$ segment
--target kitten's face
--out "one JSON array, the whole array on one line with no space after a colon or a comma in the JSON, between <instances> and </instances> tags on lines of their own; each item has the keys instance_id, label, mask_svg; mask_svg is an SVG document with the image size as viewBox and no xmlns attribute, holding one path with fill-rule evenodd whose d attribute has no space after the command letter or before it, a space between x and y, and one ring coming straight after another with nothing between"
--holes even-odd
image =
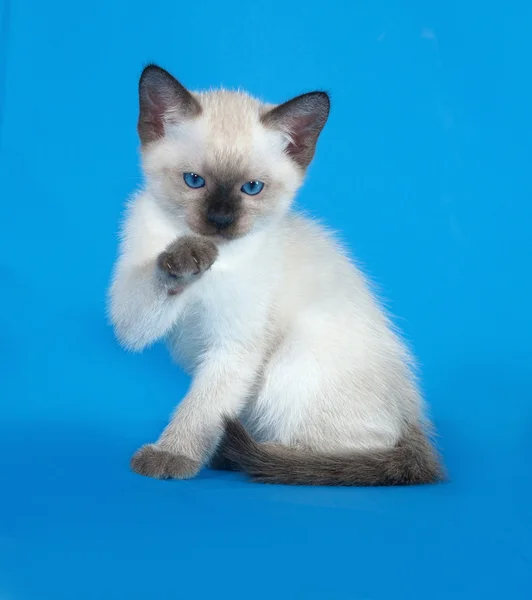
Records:
<instances>
[{"instance_id":1,"label":"kitten's face","mask_svg":"<svg viewBox=\"0 0 532 600\"><path fill-rule=\"evenodd\" d=\"M140 82L140 103L139 132L143 146L143 164L148 183L158 201L176 218L182 221L193 233L227 240L234 239L276 223L288 210L314 152L315 143L328 115L329 99L324 93L308 94L275 108L263 104L244 94L224 91L191 94L170 75L158 67L150 66L145 69Z\"/></svg>"}]
</instances>

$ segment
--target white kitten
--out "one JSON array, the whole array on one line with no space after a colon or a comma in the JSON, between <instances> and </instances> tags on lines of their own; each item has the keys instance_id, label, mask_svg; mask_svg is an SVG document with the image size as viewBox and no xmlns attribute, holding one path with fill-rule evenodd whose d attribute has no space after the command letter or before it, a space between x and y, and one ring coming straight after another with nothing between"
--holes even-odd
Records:
<instances>
[{"instance_id":1,"label":"white kitten","mask_svg":"<svg viewBox=\"0 0 532 600\"><path fill-rule=\"evenodd\" d=\"M363 277L332 238L320 226L289 211L329 112L329 97L323 92L306 94L274 108L243 94L221 91L193 95L163 69L152 65L145 69L139 83L140 103L139 128L146 185L130 204L110 294L110 313L119 341L127 348L138 351L164 337L174 357L194 374L192 386L157 443L142 447L132 458L132 468L140 474L163 478L192 478L207 463L220 468L242 469L256 481L327 485L389 485L433 482L443 478L439 460L425 436L428 425L410 363L410 356L370 292Z\"/></svg>"}]
</instances>

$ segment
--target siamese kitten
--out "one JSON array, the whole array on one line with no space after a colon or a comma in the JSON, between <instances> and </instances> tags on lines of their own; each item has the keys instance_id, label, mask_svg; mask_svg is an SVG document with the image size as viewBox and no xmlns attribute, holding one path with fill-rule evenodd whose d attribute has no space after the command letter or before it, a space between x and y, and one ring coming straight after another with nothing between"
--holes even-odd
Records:
<instances>
[{"instance_id":1,"label":"siamese kitten","mask_svg":"<svg viewBox=\"0 0 532 600\"><path fill-rule=\"evenodd\" d=\"M323 92L307 93L278 106L266 105L242 93L222 91L192 94L164 69L150 64L142 73L139 85L140 108L138 124L145 181L144 189L131 200L123 228L121 248L110 291L110 315L119 341L126 348L137 352L163 338L173 357L194 375L190 389L157 442L143 446L132 458L131 468L139 474L160 478L191 478L205 465L245 471L256 482L326 485L398 485L436 482L442 478L441 464L426 435L430 428L412 370L410 355L371 293L363 277L336 242L320 225L290 211L294 196L301 185L329 111L329 97Z\"/></svg>"}]
</instances>

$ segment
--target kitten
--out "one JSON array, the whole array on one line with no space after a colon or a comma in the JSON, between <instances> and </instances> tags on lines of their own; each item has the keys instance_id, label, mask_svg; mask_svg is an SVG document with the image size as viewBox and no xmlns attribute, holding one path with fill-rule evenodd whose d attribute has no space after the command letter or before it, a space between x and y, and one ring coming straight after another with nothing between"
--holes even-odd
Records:
<instances>
[{"instance_id":1,"label":"kitten","mask_svg":"<svg viewBox=\"0 0 532 600\"><path fill-rule=\"evenodd\" d=\"M133 471L158 478L191 478L204 466L243 470L255 481L292 484L337 485L394 485L436 482L443 477L439 459L425 435L430 428L414 378L409 354L373 297L363 277L333 238L318 225L290 210L329 114L329 98L324 92L307 93L278 106L265 105L244 94L225 91L192 94L165 70L151 64L142 73L139 85L140 108L138 126L146 184L143 190L130 202L110 294L110 314L118 339L127 349L138 351L164 337L174 358L194 375L191 387L157 442L143 447L131 458Z\"/></svg>"}]
</instances>

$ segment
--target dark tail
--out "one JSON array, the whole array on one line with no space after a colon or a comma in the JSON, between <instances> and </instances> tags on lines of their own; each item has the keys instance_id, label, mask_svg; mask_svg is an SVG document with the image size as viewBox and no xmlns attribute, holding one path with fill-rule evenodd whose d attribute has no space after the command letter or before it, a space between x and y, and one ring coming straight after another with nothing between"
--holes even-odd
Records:
<instances>
[{"instance_id":1,"label":"dark tail","mask_svg":"<svg viewBox=\"0 0 532 600\"><path fill-rule=\"evenodd\" d=\"M273 444L260 444L254 441L240 422L236 420L227 420L226 431L220 450L224 457L241 470L250 475L254 482L301 485L346 486L385 486L435 483L444 480L444 473L438 456L420 427L413 425L394 448L341 455L323 455L301 449Z\"/></svg>"}]
</instances>

